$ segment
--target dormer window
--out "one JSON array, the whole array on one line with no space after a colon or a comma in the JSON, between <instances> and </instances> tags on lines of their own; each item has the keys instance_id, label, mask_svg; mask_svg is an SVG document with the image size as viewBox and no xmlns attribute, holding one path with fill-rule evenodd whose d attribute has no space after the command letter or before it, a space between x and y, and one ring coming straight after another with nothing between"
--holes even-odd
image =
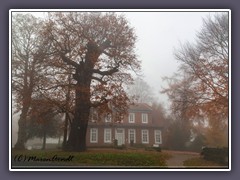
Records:
<instances>
[{"instance_id":1,"label":"dormer window","mask_svg":"<svg viewBox=\"0 0 240 180\"><path fill-rule=\"evenodd\" d=\"M129 118L128 116L129 122L130 123L135 123L135 114L133 113L129 113Z\"/></svg>"},{"instance_id":2,"label":"dormer window","mask_svg":"<svg viewBox=\"0 0 240 180\"><path fill-rule=\"evenodd\" d=\"M142 123L146 123L144 124L148 123L148 114L144 113L142 113Z\"/></svg>"},{"instance_id":3,"label":"dormer window","mask_svg":"<svg viewBox=\"0 0 240 180\"><path fill-rule=\"evenodd\" d=\"M105 117L106 118L104 118L106 123L108 123L112 121L112 116L109 112Z\"/></svg>"},{"instance_id":4,"label":"dormer window","mask_svg":"<svg viewBox=\"0 0 240 180\"><path fill-rule=\"evenodd\" d=\"M90 122L97 122L98 120L98 114L96 110L92 110L90 114Z\"/></svg>"}]
</instances>

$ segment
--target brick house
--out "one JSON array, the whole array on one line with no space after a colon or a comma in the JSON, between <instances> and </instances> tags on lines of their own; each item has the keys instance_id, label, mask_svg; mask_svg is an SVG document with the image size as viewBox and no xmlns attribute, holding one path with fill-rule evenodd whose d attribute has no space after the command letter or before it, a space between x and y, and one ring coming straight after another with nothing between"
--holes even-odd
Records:
<instances>
[{"instance_id":1,"label":"brick house","mask_svg":"<svg viewBox=\"0 0 240 180\"><path fill-rule=\"evenodd\" d=\"M111 146L112 148L115 138L117 141L117 145L119 146L123 145L128 146L133 145L156 146L162 145L162 130L163 128L156 119L153 118L153 113L152 109L149 105L142 103L140 104L130 105L127 115L123 116L120 121L116 122L114 119L114 115L108 114L101 117L98 117L96 112L92 112L92 114L88 126L86 144L87 142L87 147L107 147Z\"/></svg>"}]
</instances>

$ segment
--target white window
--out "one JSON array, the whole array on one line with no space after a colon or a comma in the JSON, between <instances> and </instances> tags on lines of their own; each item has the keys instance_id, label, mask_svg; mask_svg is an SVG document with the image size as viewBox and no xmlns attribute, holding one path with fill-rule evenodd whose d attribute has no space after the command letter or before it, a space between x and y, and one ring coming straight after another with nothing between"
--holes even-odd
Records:
<instances>
[{"instance_id":1,"label":"white window","mask_svg":"<svg viewBox=\"0 0 240 180\"><path fill-rule=\"evenodd\" d=\"M115 132L115 138L117 141L117 145L119 146L125 144L125 133L124 129L121 129L117 128Z\"/></svg>"},{"instance_id":2,"label":"white window","mask_svg":"<svg viewBox=\"0 0 240 180\"><path fill-rule=\"evenodd\" d=\"M96 128L91 128L90 131L90 142L93 143L97 143L98 141L98 129Z\"/></svg>"},{"instance_id":3,"label":"white window","mask_svg":"<svg viewBox=\"0 0 240 180\"><path fill-rule=\"evenodd\" d=\"M135 114L133 113L129 113L129 123L135 123Z\"/></svg>"},{"instance_id":4,"label":"white window","mask_svg":"<svg viewBox=\"0 0 240 180\"><path fill-rule=\"evenodd\" d=\"M149 143L149 137L148 130L142 130L142 143L146 143L145 144Z\"/></svg>"},{"instance_id":5,"label":"white window","mask_svg":"<svg viewBox=\"0 0 240 180\"><path fill-rule=\"evenodd\" d=\"M112 116L109 112L105 117L105 122L107 122L108 123L112 121Z\"/></svg>"},{"instance_id":6,"label":"white window","mask_svg":"<svg viewBox=\"0 0 240 180\"><path fill-rule=\"evenodd\" d=\"M91 113L90 116L90 121L93 122L97 122L98 120L98 114L96 110L93 110L89 113Z\"/></svg>"},{"instance_id":7,"label":"white window","mask_svg":"<svg viewBox=\"0 0 240 180\"><path fill-rule=\"evenodd\" d=\"M160 130L155 130L155 144L161 144L162 143L162 139L161 132Z\"/></svg>"},{"instance_id":8,"label":"white window","mask_svg":"<svg viewBox=\"0 0 240 180\"><path fill-rule=\"evenodd\" d=\"M111 129L104 129L104 143L111 143L111 138L112 140L111 136L112 137L111 133Z\"/></svg>"},{"instance_id":9,"label":"white window","mask_svg":"<svg viewBox=\"0 0 240 180\"><path fill-rule=\"evenodd\" d=\"M135 143L136 143L136 133L135 129L129 129L128 135L129 143L132 141Z\"/></svg>"},{"instance_id":10,"label":"white window","mask_svg":"<svg viewBox=\"0 0 240 180\"><path fill-rule=\"evenodd\" d=\"M148 114L144 113L142 113L142 123L148 123Z\"/></svg>"}]
</instances>

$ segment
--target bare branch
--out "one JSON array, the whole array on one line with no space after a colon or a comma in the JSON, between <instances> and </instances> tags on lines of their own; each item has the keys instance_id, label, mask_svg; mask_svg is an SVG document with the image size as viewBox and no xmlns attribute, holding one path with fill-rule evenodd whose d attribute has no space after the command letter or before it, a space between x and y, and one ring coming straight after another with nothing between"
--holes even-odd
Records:
<instances>
[{"instance_id":1,"label":"bare branch","mask_svg":"<svg viewBox=\"0 0 240 180\"><path fill-rule=\"evenodd\" d=\"M71 65L77 68L79 65L80 64L78 64L67 57L66 57L64 53L60 53L60 57L61 57L63 61L69 65Z\"/></svg>"},{"instance_id":2,"label":"bare branch","mask_svg":"<svg viewBox=\"0 0 240 180\"><path fill-rule=\"evenodd\" d=\"M97 78L99 77L92 76L92 79L97 81L101 83L102 84L106 84L107 82L102 80L102 78Z\"/></svg>"},{"instance_id":3,"label":"bare branch","mask_svg":"<svg viewBox=\"0 0 240 180\"><path fill-rule=\"evenodd\" d=\"M97 69L93 69L93 73L95 73L99 74L103 76L107 75L111 75L119 71L118 67L119 69L119 65L116 66L109 70L105 71L101 71Z\"/></svg>"},{"instance_id":4,"label":"bare branch","mask_svg":"<svg viewBox=\"0 0 240 180\"><path fill-rule=\"evenodd\" d=\"M103 105L108 103L109 101L109 100L103 97L102 97L100 102L97 102L91 103L91 107L94 107L95 108Z\"/></svg>"}]
</instances>

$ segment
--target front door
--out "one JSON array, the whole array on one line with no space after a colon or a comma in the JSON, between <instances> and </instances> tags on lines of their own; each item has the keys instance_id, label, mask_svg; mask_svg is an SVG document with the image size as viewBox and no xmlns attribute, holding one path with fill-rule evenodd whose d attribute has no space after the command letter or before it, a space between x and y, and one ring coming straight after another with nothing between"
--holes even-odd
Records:
<instances>
[{"instance_id":1,"label":"front door","mask_svg":"<svg viewBox=\"0 0 240 180\"><path fill-rule=\"evenodd\" d=\"M116 139L117 139L118 146L119 146L123 145L125 141L124 140L124 129L116 129L115 138Z\"/></svg>"}]
</instances>

